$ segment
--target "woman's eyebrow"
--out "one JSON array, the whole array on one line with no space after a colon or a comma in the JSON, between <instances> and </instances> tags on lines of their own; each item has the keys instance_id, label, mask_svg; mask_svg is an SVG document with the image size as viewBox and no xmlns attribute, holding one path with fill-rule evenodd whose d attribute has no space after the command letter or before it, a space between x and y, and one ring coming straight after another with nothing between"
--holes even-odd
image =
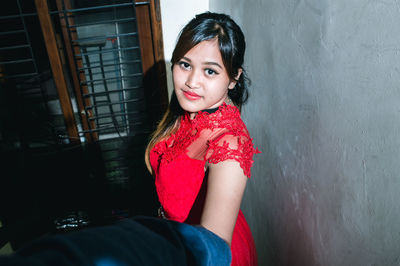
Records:
<instances>
[{"instance_id":1,"label":"woman's eyebrow","mask_svg":"<svg viewBox=\"0 0 400 266\"><path fill-rule=\"evenodd\" d=\"M213 65L219 67L221 69L223 69L221 65L216 62L208 61L204 62L203 61L203 65Z\"/></svg>"},{"instance_id":2,"label":"woman's eyebrow","mask_svg":"<svg viewBox=\"0 0 400 266\"><path fill-rule=\"evenodd\" d=\"M219 67L221 69L223 69L221 65L216 62L210 61L206 61L201 63L204 65L213 65ZM182 57L182 59L187 61L191 63L193 61L190 58L186 57Z\"/></svg>"}]
</instances>

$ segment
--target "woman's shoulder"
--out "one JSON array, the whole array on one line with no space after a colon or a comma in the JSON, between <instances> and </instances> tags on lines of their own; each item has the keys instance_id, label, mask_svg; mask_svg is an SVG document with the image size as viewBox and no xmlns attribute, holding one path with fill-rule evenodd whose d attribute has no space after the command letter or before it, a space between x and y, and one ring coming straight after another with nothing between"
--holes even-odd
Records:
<instances>
[{"instance_id":1,"label":"woman's shoulder","mask_svg":"<svg viewBox=\"0 0 400 266\"><path fill-rule=\"evenodd\" d=\"M218 134L214 134L214 138L210 139L208 145L208 152L206 158L209 162L215 164L222 161L229 160L233 160L239 162L246 176L250 177L250 169L253 163L253 155L261 152L256 148L254 148L253 140L250 135L245 124L241 118L240 112L237 107L230 105L226 105L219 109L219 112L216 125L219 132Z\"/></svg>"},{"instance_id":2,"label":"woman's shoulder","mask_svg":"<svg viewBox=\"0 0 400 266\"><path fill-rule=\"evenodd\" d=\"M243 148L243 144L253 147L252 139L246 126L242 119L239 111L237 107L229 105L225 106L227 107L221 109L221 111L219 115L220 117L216 119L215 127L213 137L209 139L209 147L222 146L228 147L231 149L238 149Z\"/></svg>"}]
</instances>

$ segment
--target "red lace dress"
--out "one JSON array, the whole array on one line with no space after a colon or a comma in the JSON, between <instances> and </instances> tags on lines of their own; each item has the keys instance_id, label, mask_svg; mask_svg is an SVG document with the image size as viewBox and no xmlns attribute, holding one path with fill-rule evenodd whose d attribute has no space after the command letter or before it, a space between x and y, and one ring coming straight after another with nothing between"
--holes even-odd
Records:
<instances>
[{"instance_id":1,"label":"red lace dress","mask_svg":"<svg viewBox=\"0 0 400 266\"><path fill-rule=\"evenodd\" d=\"M165 213L166 218L180 222L192 224L199 224L206 192L207 174L205 167L206 162L215 164L225 160L234 160L240 163L245 175L250 177L250 169L253 162L252 157L258 150L253 148L253 143L236 107L224 104L215 111L211 113L204 111L199 112L192 121L187 113L182 116L178 130L167 139L157 143L150 153L150 162L155 174L155 184L159 199ZM257 265L257 257L253 238L251 232L242 212L240 210L235 227L231 244L232 258L232 265Z\"/></svg>"}]
</instances>

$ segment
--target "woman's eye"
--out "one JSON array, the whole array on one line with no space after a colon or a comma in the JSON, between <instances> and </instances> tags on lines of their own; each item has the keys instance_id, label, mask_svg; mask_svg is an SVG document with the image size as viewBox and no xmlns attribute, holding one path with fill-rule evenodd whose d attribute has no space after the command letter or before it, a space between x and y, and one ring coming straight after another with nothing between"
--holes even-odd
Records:
<instances>
[{"instance_id":1,"label":"woman's eye","mask_svg":"<svg viewBox=\"0 0 400 266\"><path fill-rule=\"evenodd\" d=\"M207 75L212 76L219 73L217 73L217 72L211 69L206 69L205 71Z\"/></svg>"},{"instance_id":2,"label":"woman's eye","mask_svg":"<svg viewBox=\"0 0 400 266\"><path fill-rule=\"evenodd\" d=\"M190 68L190 64L186 62L183 62L183 61L179 63L180 67L184 69L189 69Z\"/></svg>"}]
</instances>

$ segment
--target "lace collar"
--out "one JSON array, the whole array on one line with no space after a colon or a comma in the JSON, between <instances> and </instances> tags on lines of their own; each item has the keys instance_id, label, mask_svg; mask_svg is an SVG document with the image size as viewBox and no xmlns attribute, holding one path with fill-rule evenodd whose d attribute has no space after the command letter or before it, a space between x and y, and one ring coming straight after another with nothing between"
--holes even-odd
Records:
<instances>
[{"instance_id":1,"label":"lace collar","mask_svg":"<svg viewBox=\"0 0 400 266\"><path fill-rule=\"evenodd\" d=\"M193 119L190 119L190 115L189 112L185 112L184 116L183 116L181 121L185 124L191 127L199 127L201 128L206 127L210 127L212 123L214 128L217 124L224 123L224 120L229 120L235 117L236 118L241 116L239 110L236 106L225 104L227 103L222 103L218 108L207 109L199 111Z\"/></svg>"}]
</instances>

